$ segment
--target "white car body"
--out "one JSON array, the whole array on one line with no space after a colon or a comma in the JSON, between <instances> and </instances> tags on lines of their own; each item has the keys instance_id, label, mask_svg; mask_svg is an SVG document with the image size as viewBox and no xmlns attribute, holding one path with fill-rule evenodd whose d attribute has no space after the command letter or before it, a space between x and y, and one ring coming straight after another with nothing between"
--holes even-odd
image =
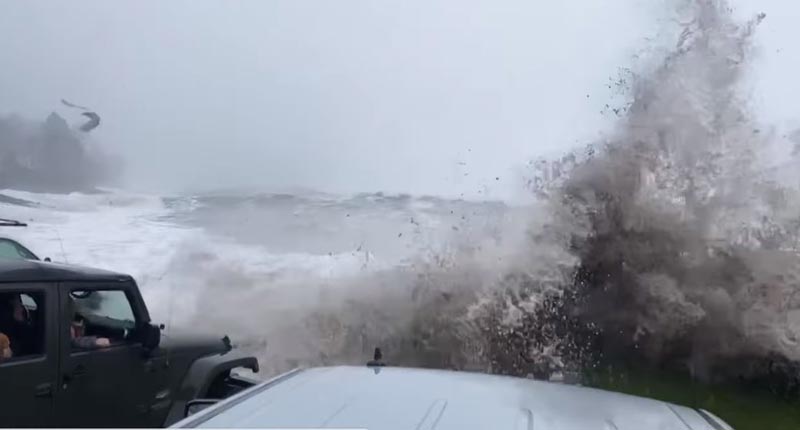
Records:
<instances>
[{"instance_id":1,"label":"white car body","mask_svg":"<svg viewBox=\"0 0 800 430\"><path fill-rule=\"evenodd\" d=\"M176 423L171 427L226 428L354 428L374 430L415 429L460 430L475 429L498 430L504 429L535 430L733 430L730 426L708 412L645 398L596 389L528 379L466 372L390 367L361 367L337 366L299 369L267 381L209 407Z\"/></svg>"}]
</instances>

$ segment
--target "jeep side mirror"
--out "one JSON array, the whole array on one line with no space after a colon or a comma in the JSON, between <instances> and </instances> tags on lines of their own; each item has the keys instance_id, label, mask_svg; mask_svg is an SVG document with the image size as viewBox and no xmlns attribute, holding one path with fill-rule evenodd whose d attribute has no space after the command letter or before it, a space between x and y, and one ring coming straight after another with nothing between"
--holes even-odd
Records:
<instances>
[{"instance_id":1,"label":"jeep side mirror","mask_svg":"<svg viewBox=\"0 0 800 430\"><path fill-rule=\"evenodd\" d=\"M217 403L219 401L216 399L196 399L188 401L186 405L184 411L184 418L189 416L197 413Z\"/></svg>"},{"instance_id":2,"label":"jeep side mirror","mask_svg":"<svg viewBox=\"0 0 800 430\"><path fill-rule=\"evenodd\" d=\"M157 326L151 324L142 325L141 340L142 344L145 350L150 351L155 350L159 346L161 337L161 329Z\"/></svg>"}]
</instances>

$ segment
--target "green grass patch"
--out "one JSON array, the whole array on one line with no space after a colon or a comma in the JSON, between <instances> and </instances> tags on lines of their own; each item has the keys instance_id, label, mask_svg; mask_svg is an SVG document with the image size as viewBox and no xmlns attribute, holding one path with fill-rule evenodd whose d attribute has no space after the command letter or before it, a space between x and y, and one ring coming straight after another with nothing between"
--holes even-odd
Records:
<instances>
[{"instance_id":1,"label":"green grass patch","mask_svg":"<svg viewBox=\"0 0 800 430\"><path fill-rule=\"evenodd\" d=\"M800 399L787 400L781 398L765 389L750 389L734 384L707 385L692 380L687 374L642 370L593 370L586 375L586 383L593 387L666 401L690 407L708 410L723 419L737 430L800 430Z\"/></svg>"}]
</instances>

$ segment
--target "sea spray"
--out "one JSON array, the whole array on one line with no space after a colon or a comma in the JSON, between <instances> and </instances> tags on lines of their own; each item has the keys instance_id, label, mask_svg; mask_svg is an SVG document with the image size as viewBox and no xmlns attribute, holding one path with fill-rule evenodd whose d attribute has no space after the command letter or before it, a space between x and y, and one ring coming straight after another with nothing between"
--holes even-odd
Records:
<instances>
[{"instance_id":1,"label":"sea spray","mask_svg":"<svg viewBox=\"0 0 800 430\"><path fill-rule=\"evenodd\" d=\"M254 273L242 289L218 281L213 263L192 274L217 281L198 286L200 297L190 324L196 329L229 331L245 348L258 354L268 375L293 366L365 362L377 345L391 364L466 369L545 378L558 371L577 370L607 362L644 364L678 369L707 380L773 377L777 367L785 377L800 356L800 265L796 252L800 202L797 190L774 180L763 154L773 143L749 109L740 87L752 51L751 38L763 15L739 25L725 1L693 0L678 2L681 31L672 51L656 64L627 77L630 101L618 114L616 129L586 150L535 164L529 184L539 203L525 210L527 222L502 233L520 240L500 241L507 246L491 246L472 237L464 244L455 231L451 247L429 258L412 259L405 265L326 279L263 280Z\"/></svg>"}]
</instances>

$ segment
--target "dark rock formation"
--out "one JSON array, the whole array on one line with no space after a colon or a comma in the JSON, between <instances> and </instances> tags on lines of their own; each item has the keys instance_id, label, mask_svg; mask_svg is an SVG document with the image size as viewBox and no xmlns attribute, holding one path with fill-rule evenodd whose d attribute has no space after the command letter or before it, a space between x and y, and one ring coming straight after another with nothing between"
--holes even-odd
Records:
<instances>
[{"instance_id":1,"label":"dark rock formation","mask_svg":"<svg viewBox=\"0 0 800 430\"><path fill-rule=\"evenodd\" d=\"M36 192L64 193L78 191L90 191L110 179L109 171L101 155L90 152L77 133L73 131L62 117L52 112L43 123L36 123L14 116L0 118L0 189L15 189Z\"/></svg>"}]
</instances>

